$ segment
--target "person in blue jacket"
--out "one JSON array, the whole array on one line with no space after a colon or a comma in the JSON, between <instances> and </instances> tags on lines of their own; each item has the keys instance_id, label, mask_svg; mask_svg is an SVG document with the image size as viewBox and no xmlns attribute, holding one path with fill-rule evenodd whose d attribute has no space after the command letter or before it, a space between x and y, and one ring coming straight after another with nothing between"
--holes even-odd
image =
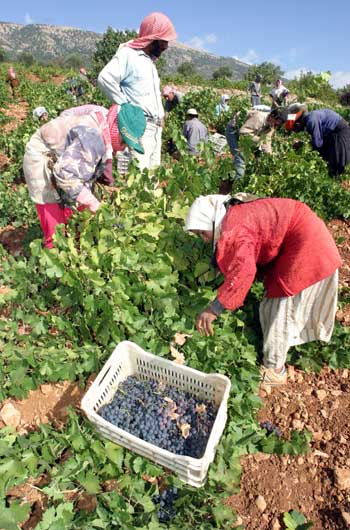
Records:
<instances>
[{"instance_id":1,"label":"person in blue jacket","mask_svg":"<svg viewBox=\"0 0 350 530\"><path fill-rule=\"evenodd\" d=\"M285 129L297 132L305 130L310 134L313 148L317 150L323 158L328 164L330 175L336 177L344 173L346 167L350 162L350 127L344 119L337 113L329 108L321 109L308 112L306 105L298 104L294 104L287 109L286 118Z\"/></svg>"}]
</instances>

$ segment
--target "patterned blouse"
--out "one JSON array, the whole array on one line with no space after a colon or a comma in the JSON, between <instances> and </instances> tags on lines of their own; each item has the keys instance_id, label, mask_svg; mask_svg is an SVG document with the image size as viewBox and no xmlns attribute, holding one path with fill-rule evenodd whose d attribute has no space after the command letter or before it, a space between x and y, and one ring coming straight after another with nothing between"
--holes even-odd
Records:
<instances>
[{"instance_id":1,"label":"patterned blouse","mask_svg":"<svg viewBox=\"0 0 350 530\"><path fill-rule=\"evenodd\" d=\"M95 113L84 115L78 115L60 116L41 127L31 138L26 147L23 164L24 172L30 195L33 201L38 204L53 203L63 200L65 204L72 204L76 199L84 186L90 189L94 181L98 179L103 173L106 161L109 156L101 132L101 128Z\"/></svg>"}]
</instances>

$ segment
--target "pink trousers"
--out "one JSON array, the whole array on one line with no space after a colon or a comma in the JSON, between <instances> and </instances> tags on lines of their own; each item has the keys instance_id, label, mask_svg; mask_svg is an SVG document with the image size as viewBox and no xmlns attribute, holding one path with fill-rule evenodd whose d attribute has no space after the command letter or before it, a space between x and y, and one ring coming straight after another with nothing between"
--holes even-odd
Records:
<instances>
[{"instance_id":1,"label":"pink trousers","mask_svg":"<svg viewBox=\"0 0 350 530\"><path fill-rule=\"evenodd\" d=\"M55 203L49 204L36 204L36 208L40 223L44 236L44 246L47 248L53 248L53 244L52 237L58 224L66 224L73 213L73 209L66 207L62 208L59 204ZM85 206L82 205L78 207L79 212L86 208Z\"/></svg>"}]
</instances>

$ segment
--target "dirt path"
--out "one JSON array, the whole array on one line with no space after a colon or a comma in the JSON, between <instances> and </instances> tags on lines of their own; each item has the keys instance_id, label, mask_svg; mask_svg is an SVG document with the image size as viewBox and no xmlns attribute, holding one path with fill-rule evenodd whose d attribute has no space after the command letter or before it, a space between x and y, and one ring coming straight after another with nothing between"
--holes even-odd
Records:
<instances>
[{"instance_id":1,"label":"dirt path","mask_svg":"<svg viewBox=\"0 0 350 530\"><path fill-rule=\"evenodd\" d=\"M263 454L249 455L242 459L242 476L240 493L231 497L227 503L239 513L247 530L276 530L283 528L281 516L284 512L294 509L301 511L308 519L314 522L313 530L343 530L347 529L345 519L348 513L350 521L350 455L349 451L350 437L350 374L348 370L332 371L328 368L324 368L319 375L307 374L289 367L289 385L274 389L268 393L260 391L265 405L258 415L259 421L269 421L280 428L284 437L289 438L293 429L301 430L307 428L313 435L310 453L304 456L283 456Z\"/></svg>"},{"instance_id":2,"label":"dirt path","mask_svg":"<svg viewBox=\"0 0 350 530\"><path fill-rule=\"evenodd\" d=\"M37 75L33 73L29 72L25 74L25 77L32 82L39 83L43 82L42 81L41 78Z\"/></svg>"},{"instance_id":3,"label":"dirt path","mask_svg":"<svg viewBox=\"0 0 350 530\"><path fill-rule=\"evenodd\" d=\"M12 120L3 126L2 131L3 134L8 134L19 126L25 119L27 117L29 105L26 101L23 100L17 103L9 103L7 108L0 108L0 112L1 112L6 116Z\"/></svg>"},{"instance_id":4,"label":"dirt path","mask_svg":"<svg viewBox=\"0 0 350 530\"><path fill-rule=\"evenodd\" d=\"M27 227L20 227L16 228L11 225L5 226L7 227L0 228L0 243L11 255L16 256L23 254L23 244L27 234Z\"/></svg>"},{"instance_id":5,"label":"dirt path","mask_svg":"<svg viewBox=\"0 0 350 530\"><path fill-rule=\"evenodd\" d=\"M63 83L66 79L66 77L62 75L53 75L51 79L56 85L59 85Z\"/></svg>"},{"instance_id":6,"label":"dirt path","mask_svg":"<svg viewBox=\"0 0 350 530\"><path fill-rule=\"evenodd\" d=\"M4 170L8 167L10 163L10 159L7 156L7 155L1 152L0 153L0 172Z\"/></svg>"},{"instance_id":7,"label":"dirt path","mask_svg":"<svg viewBox=\"0 0 350 530\"><path fill-rule=\"evenodd\" d=\"M24 434L37 429L40 424L50 423L58 427L62 426L67 416L67 409L69 406L76 407L80 407L80 401L86 390L79 388L79 384L68 381L64 381L59 383L54 383L42 384L39 389L29 392L28 397L22 400L8 399L1 403L0 408L0 429L6 425L13 425L19 433Z\"/></svg>"},{"instance_id":8,"label":"dirt path","mask_svg":"<svg viewBox=\"0 0 350 530\"><path fill-rule=\"evenodd\" d=\"M18 103L9 103L7 108L0 108L0 113L4 114L10 120L2 126L2 134L8 134L17 128L26 118L28 113L29 104L23 100ZM4 170L8 167L11 162L11 160L4 152L0 152L0 172Z\"/></svg>"},{"instance_id":9,"label":"dirt path","mask_svg":"<svg viewBox=\"0 0 350 530\"><path fill-rule=\"evenodd\" d=\"M336 219L327 223L327 226L333 237L336 243L342 259L343 263L341 268L339 272L339 282L340 288L346 288L350 287L350 222L345 221Z\"/></svg>"}]
</instances>

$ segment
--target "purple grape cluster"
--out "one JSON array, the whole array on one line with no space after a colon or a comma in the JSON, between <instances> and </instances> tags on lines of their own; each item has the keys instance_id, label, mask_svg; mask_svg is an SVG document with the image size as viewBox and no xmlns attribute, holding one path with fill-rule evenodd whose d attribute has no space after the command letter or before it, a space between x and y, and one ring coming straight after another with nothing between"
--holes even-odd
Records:
<instances>
[{"instance_id":1,"label":"purple grape cluster","mask_svg":"<svg viewBox=\"0 0 350 530\"><path fill-rule=\"evenodd\" d=\"M164 383L153 380L142 380L130 375L125 381L120 384L111 402L100 408L99 413L104 419L118 427L152 444L176 454L189 456L200 459L204 454L208 439L213 426L217 411L216 407L212 402L199 399L187 392L179 390Z\"/></svg>"},{"instance_id":2,"label":"purple grape cluster","mask_svg":"<svg viewBox=\"0 0 350 530\"><path fill-rule=\"evenodd\" d=\"M170 487L162 492L161 494L153 497L152 499L155 505L159 505L159 509L157 513L158 518L160 523L165 523L169 521L174 518L176 514L176 510L174 506L174 502L177 498L177 487Z\"/></svg>"},{"instance_id":3,"label":"purple grape cluster","mask_svg":"<svg viewBox=\"0 0 350 530\"><path fill-rule=\"evenodd\" d=\"M279 436L279 439L282 435L282 432L279 427L275 426L272 422L268 421L266 421L260 423L260 427L264 429L269 433L275 433L278 438Z\"/></svg>"}]
</instances>

